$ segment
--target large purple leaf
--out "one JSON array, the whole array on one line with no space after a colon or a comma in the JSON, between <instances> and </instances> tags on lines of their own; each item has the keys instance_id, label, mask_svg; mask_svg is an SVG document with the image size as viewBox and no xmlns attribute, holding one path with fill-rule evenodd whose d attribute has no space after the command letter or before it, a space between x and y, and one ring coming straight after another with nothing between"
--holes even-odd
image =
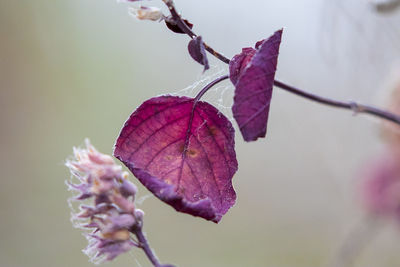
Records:
<instances>
[{"instance_id":1,"label":"large purple leaf","mask_svg":"<svg viewBox=\"0 0 400 267\"><path fill-rule=\"evenodd\" d=\"M194 98L170 96L161 96L147 100L132 114L125 124L115 145L114 155L124 163L141 182L145 186L156 196L179 211L204 218L218 223L221 218L235 202L236 196L231 180L237 169L237 162L234 147L234 130L229 120L214 107L206 102L195 102Z\"/></svg>"},{"instance_id":2,"label":"large purple leaf","mask_svg":"<svg viewBox=\"0 0 400 267\"><path fill-rule=\"evenodd\" d=\"M256 44L256 49L252 48L244 48L241 54L236 55L230 62L230 78L235 87L234 103L232 107L233 115L238 124L243 137L245 141L254 141L261 137L265 137L267 129L267 125L271 98L279 51L279 48L281 40L282 30L278 30L271 37Z\"/></svg>"}]
</instances>

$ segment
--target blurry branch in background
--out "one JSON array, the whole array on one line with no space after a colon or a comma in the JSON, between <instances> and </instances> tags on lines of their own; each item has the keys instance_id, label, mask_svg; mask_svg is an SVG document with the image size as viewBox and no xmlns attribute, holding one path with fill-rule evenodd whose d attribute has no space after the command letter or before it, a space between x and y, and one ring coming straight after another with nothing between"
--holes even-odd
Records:
<instances>
[{"instance_id":1,"label":"blurry branch in background","mask_svg":"<svg viewBox=\"0 0 400 267\"><path fill-rule=\"evenodd\" d=\"M379 219L375 216L371 215L367 215L349 232L338 249L332 260L328 265L328 267L349 267L353 266L357 257L361 254L365 247L369 244L379 231L380 227L380 223Z\"/></svg>"},{"instance_id":2,"label":"blurry branch in background","mask_svg":"<svg viewBox=\"0 0 400 267\"><path fill-rule=\"evenodd\" d=\"M400 0L375 0L377 1L373 1L372 4L375 10L379 13L391 13L399 10L400 6Z\"/></svg>"},{"instance_id":3,"label":"blurry branch in background","mask_svg":"<svg viewBox=\"0 0 400 267\"><path fill-rule=\"evenodd\" d=\"M373 238L381 228L382 219L391 219L400 224L400 132L394 124L385 121L381 126L382 137L386 147L384 153L366 163L362 168L360 173L361 179L358 188L363 206L367 213L367 215L346 237L329 267L351 267L366 245L371 242ZM399 112L400 108L400 80L395 83L387 102L387 109L393 112Z\"/></svg>"}]
</instances>

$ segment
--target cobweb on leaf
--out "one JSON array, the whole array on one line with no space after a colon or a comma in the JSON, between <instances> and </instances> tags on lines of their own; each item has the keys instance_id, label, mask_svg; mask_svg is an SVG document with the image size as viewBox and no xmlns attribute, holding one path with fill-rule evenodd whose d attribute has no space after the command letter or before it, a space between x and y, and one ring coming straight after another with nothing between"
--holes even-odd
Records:
<instances>
[{"instance_id":1,"label":"cobweb on leaf","mask_svg":"<svg viewBox=\"0 0 400 267\"><path fill-rule=\"evenodd\" d=\"M214 106L221 112L233 123L233 117L231 109L233 102L233 98L234 88L230 81L226 80L216 85L209 90L201 99L202 101L206 101ZM199 74L199 75L195 82L184 88L175 91L170 95L177 96L182 96L195 97L201 89L214 80L226 74L228 70L222 66L218 65L211 65L209 70L203 74Z\"/></svg>"}]
</instances>

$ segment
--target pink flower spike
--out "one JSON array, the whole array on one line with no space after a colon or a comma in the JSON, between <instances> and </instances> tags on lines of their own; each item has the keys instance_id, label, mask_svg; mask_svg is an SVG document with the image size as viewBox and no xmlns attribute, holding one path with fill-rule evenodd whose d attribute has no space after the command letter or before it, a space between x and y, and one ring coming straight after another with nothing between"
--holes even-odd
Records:
<instances>
[{"instance_id":1,"label":"pink flower spike","mask_svg":"<svg viewBox=\"0 0 400 267\"><path fill-rule=\"evenodd\" d=\"M400 154L392 151L388 151L383 155L365 167L363 176L364 180L361 186L362 201L369 212L380 216L393 217L400 221Z\"/></svg>"},{"instance_id":2,"label":"pink flower spike","mask_svg":"<svg viewBox=\"0 0 400 267\"><path fill-rule=\"evenodd\" d=\"M86 139L86 149L74 148L74 158L67 160L66 165L70 170L73 178L77 183L70 181L67 182L69 189L78 192L77 196L70 199L72 201L80 201L85 200L85 204L91 198L93 202L92 205L81 204L79 212L71 214L73 221L78 222L77 227L81 228L92 229L91 233L86 235L89 242L88 246L84 251L91 259L92 261L97 263L107 260L111 260L123 253L129 250L136 245L131 238L132 229L138 224L142 224L142 217L135 217L139 212L135 209L134 198L137 191L136 186L127 180L127 173L122 171L122 167L116 164L112 157L98 152Z\"/></svg>"}]
</instances>

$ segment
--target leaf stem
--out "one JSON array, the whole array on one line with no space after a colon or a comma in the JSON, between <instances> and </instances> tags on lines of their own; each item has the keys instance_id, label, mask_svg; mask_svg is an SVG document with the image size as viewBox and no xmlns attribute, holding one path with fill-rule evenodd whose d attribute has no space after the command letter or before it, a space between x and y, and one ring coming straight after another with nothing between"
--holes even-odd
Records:
<instances>
[{"instance_id":1,"label":"leaf stem","mask_svg":"<svg viewBox=\"0 0 400 267\"><path fill-rule=\"evenodd\" d=\"M150 260L154 267L173 267L173 265L165 265L161 264L151 248L147 239L142 229L142 222L138 222L131 230L131 231L137 238L139 242L138 244L140 248L144 251L148 259Z\"/></svg>"},{"instance_id":2,"label":"leaf stem","mask_svg":"<svg viewBox=\"0 0 400 267\"><path fill-rule=\"evenodd\" d=\"M224 80L229 78L229 75L225 75L216 79L205 86L196 96L194 101L195 105L205 93L214 86L220 82Z\"/></svg>"},{"instance_id":3,"label":"leaf stem","mask_svg":"<svg viewBox=\"0 0 400 267\"><path fill-rule=\"evenodd\" d=\"M347 109L352 110L356 113L364 113L368 114L384 119L388 120L400 125L400 116L387 111L382 110L372 106L365 105L350 101L348 102L339 101L320 96L310 93L304 91L289 85L275 79L274 84L275 86L294 94L305 98L312 101L334 107ZM192 39L197 36L185 23L180 16L176 10L173 0L162 0L167 6L171 13L171 15L174 20L181 29L183 31ZM221 61L229 65L230 60L226 57L216 51L204 42L205 49ZM199 98L204 94L203 90L207 91L208 89L205 88L198 94Z\"/></svg>"}]
</instances>

